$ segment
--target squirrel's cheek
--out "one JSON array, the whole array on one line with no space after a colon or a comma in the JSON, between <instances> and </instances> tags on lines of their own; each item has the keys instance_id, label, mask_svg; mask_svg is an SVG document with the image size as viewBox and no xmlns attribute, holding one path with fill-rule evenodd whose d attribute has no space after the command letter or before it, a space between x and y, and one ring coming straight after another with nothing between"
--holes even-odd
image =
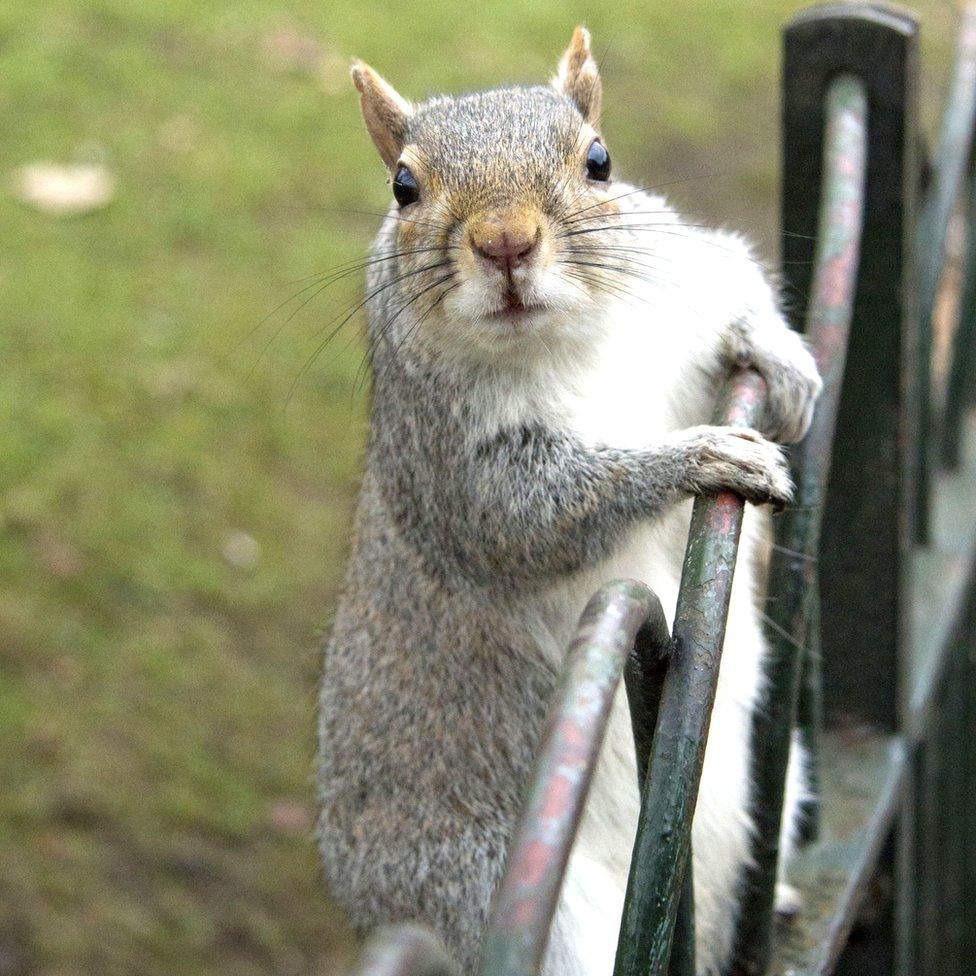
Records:
<instances>
[{"instance_id":1,"label":"squirrel's cheek","mask_svg":"<svg viewBox=\"0 0 976 976\"><path fill-rule=\"evenodd\" d=\"M415 222L404 220L399 221L399 236L402 243L412 247L417 246L425 245L425 233L421 225Z\"/></svg>"}]
</instances>

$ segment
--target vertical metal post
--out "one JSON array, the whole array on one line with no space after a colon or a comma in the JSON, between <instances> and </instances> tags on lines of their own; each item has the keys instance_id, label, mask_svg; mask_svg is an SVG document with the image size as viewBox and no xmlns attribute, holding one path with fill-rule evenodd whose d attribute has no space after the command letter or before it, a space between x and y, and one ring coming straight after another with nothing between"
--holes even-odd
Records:
<instances>
[{"instance_id":1,"label":"vertical metal post","mask_svg":"<svg viewBox=\"0 0 976 976\"><path fill-rule=\"evenodd\" d=\"M968 200L966 254L963 289L960 300L959 318L953 338L940 435L940 459L944 466L953 470L959 467L964 413L969 404L967 394L976 379L976 180L971 180Z\"/></svg>"},{"instance_id":2,"label":"vertical metal post","mask_svg":"<svg viewBox=\"0 0 976 976\"><path fill-rule=\"evenodd\" d=\"M934 314L939 287L945 267L947 230L964 182L964 175L970 160L976 116L976 4L970 3L965 8L960 29L954 73L943 116L939 141L933 159L932 181L919 217L918 238L918 289L919 293L918 374L919 436L916 443L915 469L916 501L915 537L926 542L928 534L929 483L932 465L928 462L935 431L932 420L931 359Z\"/></svg>"},{"instance_id":3,"label":"vertical metal post","mask_svg":"<svg viewBox=\"0 0 976 976\"><path fill-rule=\"evenodd\" d=\"M939 734L939 716L937 710L930 714L929 728L925 740L917 745L914 769L915 803L914 861L915 955L912 976L944 976L937 964L942 938L942 921L939 911L940 889L941 879L938 875L939 845L938 827L939 807L943 800L938 794Z\"/></svg>"},{"instance_id":4,"label":"vertical metal post","mask_svg":"<svg viewBox=\"0 0 976 976\"><path fill-rule=\"evenodd\" d=\"M794 453L796 501L781 517L770 567L771 593L767 614L769 651L766 666L768 690L754 717L753 758L755 838L737 936L736 964L744 973L763 974L768 964L783 799L801 669L801 654L810 634L810 598L816 591L816 556L855 292L861 243L868 134L867 90L860 80L847 72L833 76L823 96L826 102L822 184L813 278L806 316L807 335L824 379L824 389L808 435Z\"/></svg>"},{"instance_id":5,"label":"vertical metal post","mask_svg":"<svg viewBox=\"0 0 976 976\"><path fill-rule=\"evenodd\" d=\"M729 491L714 496L696 499L679 590L673 633L673 649L664 683L629 878L614 972L616 976L661 976L668 968L681 897L688 871L691 830L725 631L744 503ZM761 415L765 384L757 373L746 370L728 385L725 401L716 410L716 423L752 427Z\"/></svg>"},{"instance_id":6,"label":"vertical metal post","mask_svg":"<svg viewBox=\"0 0 976 976\"><path fill-rule=\"evenodd\" d=\"M821 739L823 724L823 683L820 632L820 606L819 585L816 579L812 583L808 597L808 621L807 636L802 655L802 667L797 716L797 723L807 755L807 777L808 795L802 804L802 821L800 825L800 841L806 843L815 840L819 837L822 810L821 791Z\"/></svg>"},{"instance_id":7,"label":"vertical metal post","mask_svg":"<svg viewBox=\"0 0 976 976\"><path fill-rule=\"evenodd\" d=\"M962 918L965 912L962 887L963 866L970 853L963 844L963 827L965 820L965 755L969 747L962 731L965 691L961 683L964 648L954 645L950 649L950 669L943 691L945 704L944 735L940 750L942 765L939 788L942 805L940 821L940 857L945 927L943 958L945 972L961 974L964 970L965 958L962 952Z\"/></svg>"},{"instance_id":8,"label":"vertical metal post","mask_svg":"<svg viewBox=\"0 0 976 976\"><path fill-rule=\"evenodd\" d=\"M961 686L965 707L963 718L963 733L967 746L960 752L965 769L965 779L961 797L963 812L961 830L963 847L968 852L962 863L963 875L962 883L963 939L962 949L963 959L976 959L976 860L972 853L976 848L976 751L972 748L976 739L976 635L972 632L976 627L971 620L967 638L960 648L963 666L963 675Z\"/></svg>"},{"instance_id":9,"label":"vertical metal post","mask_svg":"<svg viewBox=\"0 0 976 976\"><path fill-rule=\"evenodd\" d=\"M971 854L976 837L976 758L974 754L976 703L973 666L976 649L976 567L971 566L945 649L948 657L917 705L916 740L916 762L921 769L916 797L919 835L917 909L920 919L917 954L909 971L915 976L967 976L972 971L976 940L976 869Z\"/></svg>"},{"instance_id":10,"label":"vertical metal post","mask_svg":"<svg viewBox=\"0 0 976 976\"><path fill-rule=\"evenodd\" d=\"M909 625L906 592L914 491L910 482L918 417L912 398L917 347L913 304L915 153L915 99L917 64L917 22L906 14L867 3L825 5L802 13L785 30L783 117L783 264L794 327L803 328L818 301L829 307L836 298L836 283L821 260L823 237L817 238L824 198L815 191L824 181L827 91L839 76L858 78L870 107L860 269L853 298L852 321L825 509L831 512L820 537L821 602L831 610L820 621L827 721L868 723L893 730L899 723L900 657ZM789 644L805 641L807 632L787 626L782 640L773 647L774 691L769 704L776 714L757 721L757 869L751 875L737 937L736 972L760 975L767 965L781 789L775 789L796 691ZM774 777L762 763L773 763Z\"/></svg>"},{"instance_id":11,"label":"vertical metal post","mask_svg":"<svg viewBox=\"0 0 976 976\"><path fill-rule=\"evenodd\" d=\"M859 272L826 504L830 517L823 525L820 552L821 604L831 610L820 621L827 724L859 722L894 731L899 723L899 654L908 634L907 569L914 492L911 483L917 412L912 401L916 348L913 293L915 244L917 22L908 14L867 3L818 6L798 16L785 31L783 129L783 266L793 326L803 328L812 286L822 164L826 90L830 80L843 71L859 77L866 88L870 110L863 230Z\"/></svg>"},{"instance_id":12,"label":"vertical metal post","mask_svg":"<svg viewBox=\"0 0 976 976\"><path fill-rule=\"evenodd\" d=\"M867 87L870 109L865 212L859 277L826 508L832 514L823 527L820 551L821 604L831 609L821 620L825 720L830 724L868 724L895 731L906 709L906 651L910 628L908 580L916 495L913 479L920 412L917 390L918 349L915 292L916 233L918 24L909 14L865 3L816 9L794 21L786 33L784 103L783 255L793 297L803 296L809 290L813 247L802 235L816 234L816 199L809 189L818 185L820 173L823 90L837 71L854 71ZM909 950L913 940L912 803L902 804L897 851L897 953L902 972L910 972ZM802 322L806 304L800 297L795 322Z\"/></svg>"},{"instance_id":13,"label":"vertical metal post","mask_svg":"<svg viewBox=\"0 0 976 976\"><path fill-rule=\"evenodd\" d=\"M693 849L689 845L688 862L680 894L670 957L668 967L668 976L697 976L695 920L694 909L694 885L692 865Z\"/></svg>"}]
</instances>

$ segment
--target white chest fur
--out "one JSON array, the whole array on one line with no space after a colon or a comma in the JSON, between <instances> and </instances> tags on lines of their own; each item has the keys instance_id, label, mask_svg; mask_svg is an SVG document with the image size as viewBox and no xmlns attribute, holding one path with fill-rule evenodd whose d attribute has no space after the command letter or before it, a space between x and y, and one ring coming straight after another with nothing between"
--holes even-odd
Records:
<instances>
[{"instance_id":1,"label":"white chest fur","mask_svg":"<svg viewBox=\"0 0 976 976\"><path fill-rule=\"evenodd\" d=\"M696 342L686 315L666 305L619 302L607 311L606 332L591 367L583 373L563 403L568 425L586 444L638 449L659 440L667 432L688 424L690 414L700 412L704 404L697 409L701 395L693 374Z\"/></svg>"},{"instance_id":2,"label":"white chest fur","mask_svg":"<svg viewBox=\"0 0 976 976\"><path fill-rule=\"evenodd\" d=\"M750 512L736 576L724 656L695 824L696 898L699 915L699 956L704 964L716 963L727 953L737 878L748 852L748 743L752 708L757 693L762 644L753 597L753 554L758 534L755 515ZM636 449L648 446L678 428L709 421L716 392L700 359L713 351L694 337L696 324L677 312L666 320L652 319L646 309L624 306L608 324L607 338L591 369L582 375L560 406L567 423L587 444ZM639 805L635 784L635 759L625 697L621 688L617 698L563 890L546 975L603 976L610 973ZM669 622L673 624L692 503L688 499L652 522L635 524L612 557L599 566L553 587L540 609L550 635L549 652L558 654L564 648L585 602L602 583L615 578L635 578L648 584L660 598Z\"/></svg>"}]
</instances>

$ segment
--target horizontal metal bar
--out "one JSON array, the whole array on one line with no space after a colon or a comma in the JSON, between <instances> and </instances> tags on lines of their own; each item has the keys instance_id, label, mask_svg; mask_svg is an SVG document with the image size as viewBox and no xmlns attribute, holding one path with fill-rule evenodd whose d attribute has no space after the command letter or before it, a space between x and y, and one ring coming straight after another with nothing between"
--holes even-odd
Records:
<instances>
[{"instance_id":1,"label":"horizontal metal bar","mask_svg":"<svg viewBox=\"0 0 976 976\"><path fill-rule=\"evenodd\" d=\"M645 585L630 580L606 584L589 601L569 650L557 693L543 735L525 805L512 843L486 934L482 973L486 976L531 976L541 965L566 866L607 724L615 690L638 631L655 610L660 615L658 600Z\"/></svg>"},{"instance_id":2,"label":"horizontal metal bar","mask_svg":"<svg viewBox=\"0 0 976 976\"><path fill-rule=\"evenodd\" d=\"M460 976L460 972L437 937L427 929L414 925L394 925L380 928L372 935L363 948L358 962L352 972L352 976Z\"/></svg>"},{"instance_id":3,"label":"horizontal metal bar","mask_svg":"<svg viewBox=\"0 0 976 976\"><path fill-rule=\"evenodd\" d=\"M737 939L737 965L744 974L762 974L768 963L784 791L799 687L801 653L810 632L810 596L814 592L820 530L856 286L864 202L867 142L867 97L863 83L849 75L836 76L826 92L827 112L821 205L812 293L807 313L806 333L825 384L807 436L793 453L796 501L781 517L769 572L773 598L768 603L767 691L762 707L756 710L753 735L754 819L753 865L748 873Z\"/></svg>"},{"instance_id":4,"label":"horizontal metal bar","mask_svg":"<svg viewBox=\"0 0 976 976\"><path fill-rule=\"evenodd\" d=\"M691 828L718 674L744 505L743 500L729 491L695 501L676 610L671 658L665 677L629 877L614 976L663 976L668 967L679 905L689 861ZM758 374L747 369L731 379L716 413L716 422L739 426L754 426L761 415L766 384Z\"/></svg>"}]
</instances>

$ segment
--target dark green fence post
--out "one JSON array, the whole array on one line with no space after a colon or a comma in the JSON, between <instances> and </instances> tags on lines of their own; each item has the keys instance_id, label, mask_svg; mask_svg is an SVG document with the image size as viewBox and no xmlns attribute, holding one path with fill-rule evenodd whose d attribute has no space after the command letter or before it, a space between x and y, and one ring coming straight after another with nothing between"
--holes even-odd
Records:
<instances>
[{"instance_id":1,"label":"dark green fence post","mask_svg":"<svg viewBox=\"0 0 976 976\"><path fill-rule=\"evenodd\" d=\"M822 185L814 270L805 329L824 379L824 389L808 435L794 453L796 502L781 516L770 566L770 598L767 611L769 652L766 668L768 684L766 696L754 719L753 756L755 837L753 847L754 864L748 874L736 947L738 968L747 973L762 974L768 964L783 799L801 672L801 656L811 632L810 598L816 593L816 561L824 499L845 360L859 260L865 184L868 119L867 93L861 81L849 73L834 75L823 95L826 106Z\"/></svg>"},{"instance_id":2,"label":"dark green fence post","mask_svg":"<svg viewBox=\"0 0 976 976\"><path fill-rule=\"evenodd\" d=\"M821 632L826 721L833 723L862 723L889 730L898 728L901 656L909 623L906 596L913 488L910 480L918 416L911 397L916 350L912 267L916 251L913 199L916 176L915 94L918 26L912 17L874 4L834 4L805 11L785 31L783 115L783 263L794 327L813 326L819 318L850 315L851 328L826 502L812 481L812 502L830 512L820 539ZM808 639L809 617L798 594L779 608L777 592L770 629L772 680L769 711L757 720L757 867L750 877L737 939L736 971L756 976L764 972L769 958L771 912L780 816L781 776L798 677L795 665L797 648ZM833 161L835 180L859 182L864 188L859 270L828 259L832 231L827 227L830 186L824 183L827 110L861 113L867 99L867 173L853 174L843 159ZM800 477L822 465L831 439L823 429L800 450ZM794 544L781 544L774 557L795 581L810 574L810 565L788 565ZM822 357L835 359L842 332L818 329ZM781 534L801 530L806 514L801 510L782 522ZM837 85L845 77L862 90L860 108ZM853 229L841 207L834 218Z\"/></svg>"},{"instance_id":3,"label":"dark green fence post","mask_svg":"<svg viewBox=\"0 0 976 976\"><path fill-rule=\"evenodd\" d=\"M962 845L968 853L962 864L963 876L962 884L963 900L963 943L962 950L964 957L971 960L976 958L976 859L972 856L976 848L976 753L973 749L973 744L976 740L976 642L968 638L959 650L963 668L962 685L964 692L963 736L967 744L963 754L965 770L965 777L963 790ZM976 627L976 612L971 611L966 637L970 637Z\"/></svg>"},{"instance_id":4,"label":"dark green fence post","mask_svg":"<svg viewBox=\"0 0 976 976\"><path fill-rule=\"evenodd\" d=\"M916 133L917 24L910 15L871 4L836 4L812 9L795 18L785 32L783 130L783 268L793 326L803 329L812 285L821 183L826 90L829 80L845 70L863 81L870 106L867 172L861 256L827 498L820 553L821 618L826 723L860 722L893 731L899 724L899 655L908 635L907 571L914 493L911 480L917 414L912 396L916 350L914 304Z\"/></svg>"},{"instance_id":5,"label":"dark green fence post","mask_svg":"<svg viewBox=\"0 0 976 976\"><path fill-rule=\"evenodd\" d=\"M808 627L805 645L802 651L802 665L797 717L797 726L801 734L801 741L807 753L807 777L808 795L802 803L803 818L800 826L799 839L803 844L812 841L819 837L822 813L822 767L821 746L823 723L823 682L820 634L820 599L818 581L814 579L807 598Z\"/></svg>"},{"instance_id":6,"label":"dark green fence post","mask_svg":"<svg viewBox=\"0 0 976 976\"><path fill-rule=\"evenodd\" d=\"M967 393L976 385L976 179L971 179L967 218L967 231L964 285L960 299L958 324L952 342L952 354L949 368L940 435L942 465L952 470L959 468L964 414L969 405Z\"/></svg>"}]
</instances>

